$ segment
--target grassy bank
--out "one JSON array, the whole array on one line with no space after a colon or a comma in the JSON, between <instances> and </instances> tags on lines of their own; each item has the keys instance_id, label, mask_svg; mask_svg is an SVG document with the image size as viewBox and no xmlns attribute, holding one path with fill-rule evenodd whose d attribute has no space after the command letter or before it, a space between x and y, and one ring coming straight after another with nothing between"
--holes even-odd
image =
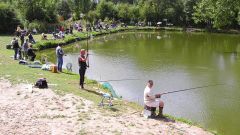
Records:
<instances>
[{"instance_id":1,"label":"grassy bank","mask_svg":"<svg viewBox=\"0 0 240 135\"><path fill-rule=\"evenodd\" d=\"M89 91L79 89L79 75L66 72L62 73L52 73L48 71L44 71L40 69L36 69L27 67L23 65L19 65L18 62L9 57L13 55L13 50L9 50L5 49L5 45L9 43L13 37L9 36L0 36L0 77L3 77L9 80L14 84L23 83L31 83L31 84L35 83L38 78L40 78L45 77L50 85L50 88L54 90L56 93L61 94L72 93L79 96L92 101L97 105L101 100L101 96L98 95L93 92L97 90L97 89L101 89L96 81L86 79L86 87ZM131 108L135 110L137 111L135 112L141 112L143 108L135 103L128 102L121 100L115 100L114 102L114 106L112 107L105 107L105 112L106 110L114 114L115 115L117 115L124 112L127 108ZM187 120L180 118L176 118L168 115L166 115L172 119L186 123L190 125L198 125Z\"/></svg>"},{"instance_id":2,"label":"grassy bank","mask_svg":"<svg viewBox=\"0 0 240 135\"><path fill-rule=\"evenodd\" d=\"M88 32L80 32L74 31L73 34L65 35L67 36L63 39L59 39L55 40L51 39L52 35L48 34L49 40L40 40L40 36L39 35L35 36L37 37L37 41L40 41L33 47L36 48L38 50L42 50L50 48L54 48L58 46L58 44L66 45L69 44L79 41L84 40L91 37L92 36L98 36L103 35L120 32L127 31L160 31L164 30L171 31L186 31L182 28L176 27L140 27L130 26L128 27L119 27L115 29L105 30ZM195 32L203 32L203 30L199 29L194 29Z\"/></svg>"},{"instance_id":3,"label":"grassy bank","mask_svg":"<svg viewBox=\"0 0 240 135\"><path fill-rule=\"evenodd\" d=\"M204 32L219 33L238 34L240 33L238 30L210 30L195 28L190 28L172 27L143 27L130 26L126 27L118 27L114 29L97 31L88 32L80 32L74 31L74 33L73 34L65 35L67 36L63 39L59 39L55 40L51 39L53 35L49 34L48 33L49 40L41 40L40 35L38 35L36 36L38 43L33 47L38 50L42 50L50 48L54 48L58 46L58 44L66 45L69 44L90 38L92 36L96 36L103 35L120 32L127 31L173 31L198 32Z\"/></svg>"},{"instance_id":4,"label":"grassy bank","mask_svg":"<svg viewBox=\"0 0 240 135\"><path fill-rule=\"evenodd\" d=\"M7 43L8 45L12 38L11 36L0 36L0 76L9 80L14 84L23 83L29 83L34 84L38 78L41 78L45 77L50 85L49 85L51 89L53 89L56 93L61 94L72 93L76 95L80 96L92 101L97 105L101 100L101 96L94 94L94 92L95 91L99 89L103 91L96 81L86 79L86 89L93 92L89 92L84 90L79 89L79 75L66 72L60 73L52 73L48 71L44 71L40 69L30 68L26 66L18 64L18 61L12 59L11 57L14 53L13 50L8 50L4 47ZM124 111L125 106L129 106L135 108L135 109L140 111L141 107L133 103L128 103L121 101L115 100L113 109L114 108L120 112Z\"/></svg>"}]
</instances>

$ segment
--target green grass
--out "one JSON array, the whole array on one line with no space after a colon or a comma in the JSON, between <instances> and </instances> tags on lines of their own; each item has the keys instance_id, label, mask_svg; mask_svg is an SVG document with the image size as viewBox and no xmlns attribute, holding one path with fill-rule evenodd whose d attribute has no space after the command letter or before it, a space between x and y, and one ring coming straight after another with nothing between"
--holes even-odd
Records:
<instances>
[{"instance_id":1,"label":"green grass","mask_svg":"<svg viewBox=\"0 0 240 135\"><path fill-rule=\"evenodd\" d=\"M47 80L49 84L55 84L48 86L52 89L58 94L62 94L71 93L73 94L84 98L90 100L94 102L96 107L101 100L101 96L85 90L79 89L79 75L71 73L65 71L62 73L52 73L48 71L44 71L40 69L29 68L29 67L23 65L19 65L17 60L16 61L9 57L14 54L13 50L7 50L5 46L11 42L12 38L11 36L5 35L0 35L0 78L4 78L10 80L12 84L25 83L29 83L34 84L38 78L43 78L43 77L47 78ZM108 115L109 114L112 116L117 116L117 115L125 112L126 108L131 108L137 112L141 112L143 108L139 105L135 103L131 102L127 102L122 100L115 100L114 102L114 106L112 107L104 106L106 107L99 107L99 109ZM96 81L87 79L86 82L86 88L90 90L94 91L94 87L98 87L104 91L106 92L106 90L103 90ZM165 115L168 117L172 119L186 123L190 125L195 125L200 127L200 126L185 119L172 117L173 116ZM209 131L214 134L218 134L215 132Z\"/></svg>"},{"instance_id":2,"label":"green grass","mask_svg":"<svg viewBox=\"0 0 240 135\"><path fill-rule=\"evenodd\" d=\"M142 27L131 26L127 27L119 27L114 29L97 31L93 31L88 33L86 32L79 32L74 30L73 33L74 34L66 35L64 39L59 39L53 40L52 38L52 34L46 34L48 38L48 40L42 40L41 38L41 34L35 35L34 34L34 39L35 39L37 43L33 46L35 49L42 50L50 48L55 48L58 44L62 44L64 45L72 43L77 41L76 38L80 38L80 40L82 40L86 39L90 37L90 35L94 36L105 35L110 33L114 33L124 31L134 31L138 30L143 31L156 31L160 30L177 31L183 31L183 29L182 28L174 27L163 27L159 28L153 27Z\"/></svg>"},{"instance_id":3,"label":"green grass","mask_svg":"<svg viewBox=\"0 0 240 135\"><path fill-rule=\"evenodd\" d=\"M13 50L7 50L5 46L11 42L12 38L11 36L3 35L1 36L0 37L0 78L2 77L7 79L11 81L13 84L24 83L29 83L33 84L38 80L36 79L45 77L50 85L48 86L52 89L57 93L60 94L72 93L78 96L85 97L83 98L93 101L97 106L101 100L101 96L95 94L79 88L79 76L78 74L68 73L66 70L62 73L53 73L49 71L44 71L40 69L29 68L29 67L23 65L19 65L17 61L12 58L9 57L14 55ZM114 106L111 108L117 108L112 110L115 110L113 112L111 109L107 109L111 112L117 113L122 112L124 112L126 104L120 100L116 101L114 101ZM86 82L86 88L90 90L91 91L96 91L92 88L96 87L101 89L96 81L87 79ZM130 103L126 106L131 106L134 108L140 108L138 104ZM107 91L102 89L102 91L107 92Z\"/></svg>"}]
</instances>

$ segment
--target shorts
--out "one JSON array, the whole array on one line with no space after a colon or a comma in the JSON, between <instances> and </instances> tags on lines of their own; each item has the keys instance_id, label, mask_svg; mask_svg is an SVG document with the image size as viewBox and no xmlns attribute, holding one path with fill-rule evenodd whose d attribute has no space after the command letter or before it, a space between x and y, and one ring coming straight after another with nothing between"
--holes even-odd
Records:
<instances>
[{"instance_id":1,"label":"shorts","mask_svg":"<svg viewBox=\"0 0 240 135\"><path fill-rule=\"evenodd\" d=\"M146 105L150 107L159 107L160 102L163 102L160 100L157 100L153 101L149 101L145 102L145 106Z\"/></svg>"}]
</instances>

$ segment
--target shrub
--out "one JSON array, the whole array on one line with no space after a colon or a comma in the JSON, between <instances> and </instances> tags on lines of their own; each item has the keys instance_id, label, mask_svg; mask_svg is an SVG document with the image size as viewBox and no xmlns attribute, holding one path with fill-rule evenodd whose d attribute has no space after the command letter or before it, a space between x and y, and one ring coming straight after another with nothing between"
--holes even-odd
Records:
<instances>
[{"instance_id":1,"label":"shrub","mask_svg":"<svg viewBox=\"0 0 240 135\"><path fill-rule=\"evenodd\" d=\"M40 32L46 32L48 29L48 25L47 25L43 22L41 22L36 20L28 24L28 29L32 31L35 27L36 28L38 32L42 33Z\"/></svg>"},{"instance_id":2,"label":"shrub","mask_svg":"<svg viewBox=\"0 0 240 135\"><path fill-rule=\"evenodd\" d=\"M16 17L16 15L14 11L14 10L7 5L3 3L0 3L0 15L1 19L0 24L0 33L13 33L15 30L18 24L19 26L20 22Z\"/></svg>"},{"instance_id":3,"label":"shrub","mask_svg":"<svg viewBox=\"0 0 240 135\"><path fill-rule=\"evenodd\" d=\"M76 38L72 36L67 36L64 38L64 42L67 44L72 43L76 41Z\"/></svg>"},{"instance_id":4,"label":"shrub","mask_svg":"<svg viewBox=\"0 0 240 135\"><path fill-rule=\"evenodd\" d=\"M66 43L62 40L46 40L48 41L39 42L38 41L34 47L35 48L39 49L37 50L42 50L50 48L54 48L58 46L58 44L64 44Z\"/></svg>"}]
</instances>

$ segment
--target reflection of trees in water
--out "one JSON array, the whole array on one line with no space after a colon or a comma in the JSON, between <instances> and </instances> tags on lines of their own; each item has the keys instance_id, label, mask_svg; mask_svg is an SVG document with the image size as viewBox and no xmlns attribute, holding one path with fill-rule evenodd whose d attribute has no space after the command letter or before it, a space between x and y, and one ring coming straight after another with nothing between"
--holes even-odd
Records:
<instances>
[{"instance_id":1,"label":"reflection of trees in water","mask_svg":"<svg viewBox=\"0 0 240 135\"><path fill-rule=\"evenodd\" d=\"M191 33L191 34L176 32L167 32L149 33L145 32L141 33L130 33L121 33L105 35L100 37L97 37L89 41L89 49L94 51L96 55L127 56L132 59L142 68L152 67L157 69L163 65L171 65L174 60L174 64L179 66L184 65L184 66L189 65L189 66L195 64L204 66L209 65L215 66L213 64L219 54L216 54L216 52L221 54L226 51L233 53L223 56L233 61L233 58L237 58L237 50L240 50L237 36L230 36L222 34ZM66 53L78 53L82 47L86 49L86 41L82 41L72 46L68 46L63 48ZM47 53L55 60L55 51ZM163 37L160 40L157 39L157 36ZM216 63L215 68L219 68ZM224 57L224 61L227 60Z\"/></svg>"}]
</instances>

